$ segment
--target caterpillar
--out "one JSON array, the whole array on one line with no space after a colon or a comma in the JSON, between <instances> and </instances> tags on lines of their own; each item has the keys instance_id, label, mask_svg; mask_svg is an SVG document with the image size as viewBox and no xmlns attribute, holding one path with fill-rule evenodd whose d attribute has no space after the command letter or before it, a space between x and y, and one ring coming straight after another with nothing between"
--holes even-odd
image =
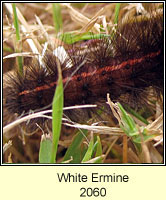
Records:
<instances>
[{"instance_id":1,"label":"caterpillar","mask_svg":"<svg viewBox=\"0 0 166 200\"><path fill-rule=\"evenodd\" d=\"M148 87L153 86L157 92L163 91L163 77L164 73L163 60L163 18L160 14L147 19L143 19L140 21L135 20L122 26L117 28L117 34L112 38L105 37L98 39L94 39L84 44L84 51L72 45L72 50L66 50L68 56L64 60L61 64L64 88L64 105L68 106L84 104L90 104L95 103L101 100L106 100L106 94L110 93L112 99L117 101L121 95L129 93L134 101L139 99L139 95ZM53 52L45 53L44 60L43 58L45 67L41 66L40 61L35 61L31 66L27 66L22 76L17 72L13 75L9 75L5 84L6 85L5 92L6 97L5 106L10 113L16 113L20 115L23 113L27 113L31 110L35 111L51 104L56 87L58 78L57 71L56 55ZM70 67L65 67L70 64Z\"/></svg>"}]
</instances>

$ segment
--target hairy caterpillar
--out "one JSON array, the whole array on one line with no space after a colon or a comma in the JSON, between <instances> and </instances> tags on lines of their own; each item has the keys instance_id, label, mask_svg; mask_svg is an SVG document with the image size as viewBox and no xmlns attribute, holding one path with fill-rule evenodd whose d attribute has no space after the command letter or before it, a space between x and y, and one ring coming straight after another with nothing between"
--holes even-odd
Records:
<instances>
[{"instance_id":1,"label":"hairy caterpillar","mask_svg":"<svg viewBox=\"0 0 166 200\"><path fill-rule=\"evenodd\" d=\"M128 23L117 29L117 33L113 38L109 37L97 39L93 39L88 43L85 44L84 51L78 48L76 49L74 45L72 47L73 50L66 50L68 56L61 64L64 88L64 105L68 106L94 103L105 99L107 92L111 94L112 99L117 101L121 95L128 93L134 101L139 99L139 96L147 87L152 86L159 92L163 90L163 77L164 73L163 62L163 18L160 14L147 19L143 19L140 21L134 20L130 23ZM26 68L23 75L16 73L14 75L8 76L5 91L6 99L5 106L10 113L16 113L20 115L23 113L27 113L31 110L35 111L49 105L51 105L57 82L57 69L56 56L52 53L46 53L44 60L45 68L38 61ZM72 65L68 68L66 67L69 63Z\"/></svg>"}]
</instances>

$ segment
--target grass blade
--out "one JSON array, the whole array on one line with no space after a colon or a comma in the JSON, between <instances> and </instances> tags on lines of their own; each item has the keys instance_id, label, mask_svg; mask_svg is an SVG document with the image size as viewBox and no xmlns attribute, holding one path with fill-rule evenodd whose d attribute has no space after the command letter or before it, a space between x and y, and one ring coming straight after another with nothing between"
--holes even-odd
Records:
<instances>
[{"instance_id":1,"label":"grass blade","mask_svg":"<svg viewBox=\"0 0 166 200\"><path fill-rule=\"evenodd\" d=\"M51 138L47 136L43 135L42 136L40 144L39 159L39 163L50 163L51 156L52 144Z\"/></svg>"},{"instance_id":2,"label":"grass blade","mask_svg":"<svg viewBox=\"0 0 166 200\"><path fill-rule=\"evenodd\" d=\"M120 110L122 113L122 124L120 126L122 129L127 135L128 136L132 137L133 136L137 134L138 134L138 130L134 121L131 117L131 116L127 114L127 113L124 109L120 103L118 103L118 106Z\"/></svg>"},{"instance_id":3,"label":"grass blade","mask_svg":"<svg viewBox=\"0 0 166 200\"><path fill-rule=\"evenodd\" d=\"M21 52L21 47L18 47L21 45L19 44L21 39L20 39L19 24L16 10L16 6L14 2L12 5L13 11L14 22L14 26L16 31L16 37L17 45L16 50L17 54L19 52ZM23 59L20 55L18 58L17 56L18 68L19 68L18 70L22 75L23 73Z\"/></svg>"},{"instance_id":4,"label":"grass blade","mask_svg":"<svg viewBox=\"0 0 166 200\"><path fill-rule=\"evenodd\" d=\"M80 132L77 133L68 149L67 150L65 155L64 158L63 162L71 159L72 156L72 161L69 163L79 163L81 162L81 158L83 153L81 149L81 145L83 140L85 136L83 135L87 135L88 130L87 132L87 130L82 130L83 132L83 134Z\"/></svg>"},{"instance_id":5,"label":"grass blade","mask_svg":"<svg viewBox=\"0 0 166 200\"><path fill-rule=\"evenodd\" d=\"M97 142L97 148L95 157L101 156L102 154L102 147L101 143L100 138L101 137L97 136L97 140L98 144Z\"/></svg>"},{"instance_id":6,"label":"grass blade","mask_svg":"<svg viewBox=\"0 0 166 200\"><path fill-rule=\"evenodd\" d=\"M79 41L86 40L94 39L98 39L106 37L110 37L110 35L104 34L95 34L89 33L91 32L86 33L79 35L81 34L75 35L73 34L75 33L66 32L68 33L64 33L59 36L60 39L64 42L68 44L72 44Z\"/></svg>"},{"instance_id":7,"label":"grass blade","mask_svg":"<svg viewBox=\"0 0 166 200\"><path fill-rule=\"evenodd\" d=\"M93 138L92 138L88 146L87 152L85 154L84 159L83 157L82 162L85 162L91 159L92 156L94 143Z\"/></svg>"},{"instance_id":8,"label":"grass blade","mask_svg":"<svg viewBox=\"0 0 166 200\"><path fill-rule=\"evenodd\" d=\"M52 142L52 146L51 161L49 162L54 163L56 162L56 156L58 145L59 138L60 136L62 120L63 110L63 100L64 102L63 95L63 88L62 75L59 60L57 59L58 72L59 78L58 77L58 82L55 93L53 100L52 107L53 110L52 115L52 127L53 135Z\"/></svg>"},{"instance_id":9,"label":"grass blade","mask_svg":"<svg viewBox=\"0 0 166 200\"><path fill-rule=\"evenodd\" d=\"M60 5L59 3L54 3L52 4L53 12L53 17L54 25L56 33L57 33L61 30L63 25L62 22L61 10Z\"/></svg>"},{"instance_id":10,"label":"grass blade","mask_svg":"<svg viewBox=\"0 0 166 200\"><path fill-rule=\"evenodd\" d=\"M134 116L141 121L147 125L150 123L144 118L136 112L131 108L129 106L125 105L126 108L127 106L127 110Z\"/></svg>"},{"instance_id":11,"label":"grass blade","mask_svg":"<svg viewBox=\"0 0 166 200\"><path fill-rule=\"evenodd\" d=\"M115 12L114 24L118 24L118 19L120 8L121 3L116 3Z\"/></svg>"},{"instance_id":12,"label":"grass blade","mask_svg":"<svg viewBox=\"0 0 166 200\"><path fill-rule=\"evenodd\" d=\"M148 132L148 130L144 127L138 127L132 118L124 109L120 103L118 103L118 106L122 114L121 119L122 119L122 123L120 125L121 129L126 133L126 135L132 138L133 142L137 143L141 143L141 139L140 132L140 130L143 137L143 139L145 142L153 138L158 135L153 134L149 135Z\"/></svg>"}]
</instances>

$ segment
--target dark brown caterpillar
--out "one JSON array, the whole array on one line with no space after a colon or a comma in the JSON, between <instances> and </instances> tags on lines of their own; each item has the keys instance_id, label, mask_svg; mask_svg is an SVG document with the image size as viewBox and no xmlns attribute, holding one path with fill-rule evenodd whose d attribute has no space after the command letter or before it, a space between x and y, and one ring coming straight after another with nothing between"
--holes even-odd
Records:
<instances>
[{"instance_id":1,"label":"dark brown caterpillar","mask_svg":"<svg viewBox=\"0 0 166 200\"><path fill-rule=\"evenodd\" d=\"M74 44L71 50L65 50L68 52L68 56L61 64L64 87L64 105L68 106L84 104L96 103L101 101L106 102L106 94L110 92L112 100L116 101L119 100L121 95L126 94L130 94L131 101L138 101L142 93L150 86L158 93L163 91L164 67L164 59L163 16L159 14L147 18L143 17L140 21L135 20L122 26L117 28L117 32L112 36L106 38L94 39L87 43L84 49L84 54L82 49L76 48ZM44 60L45 67L43 68L37 60L32 66L27 66L22 77L18 72L13 75L9 75L5 84L5 106L9 113L26 114L31 110L35 111L43 108L51 104L56 87L58 77L57 74L57 68L56 57L51 53L46 53ZM69 68L65 67L69 64L71 65Z\"/></svg>"}]
</instances>

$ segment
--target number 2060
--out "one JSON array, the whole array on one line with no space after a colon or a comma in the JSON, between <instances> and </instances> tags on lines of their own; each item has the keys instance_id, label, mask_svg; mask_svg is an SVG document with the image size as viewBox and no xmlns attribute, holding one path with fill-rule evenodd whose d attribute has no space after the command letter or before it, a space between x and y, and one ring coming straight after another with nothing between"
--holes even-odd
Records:
<instances>
[{"instance_id":1,"label":"number 2060","mask_svg":"<svg viewBox=\"0 0 166 200\"><path fill-rule=\"evenodd\" d=\"M106 195L106 188L89 188L91 187L87 188L82 187L81 189L80 187L80 191L82 192L80 195L80 197L93 197L91 196L97 197L102 196L100 197L105 197Z\"/></svg>"}]
</instances>

